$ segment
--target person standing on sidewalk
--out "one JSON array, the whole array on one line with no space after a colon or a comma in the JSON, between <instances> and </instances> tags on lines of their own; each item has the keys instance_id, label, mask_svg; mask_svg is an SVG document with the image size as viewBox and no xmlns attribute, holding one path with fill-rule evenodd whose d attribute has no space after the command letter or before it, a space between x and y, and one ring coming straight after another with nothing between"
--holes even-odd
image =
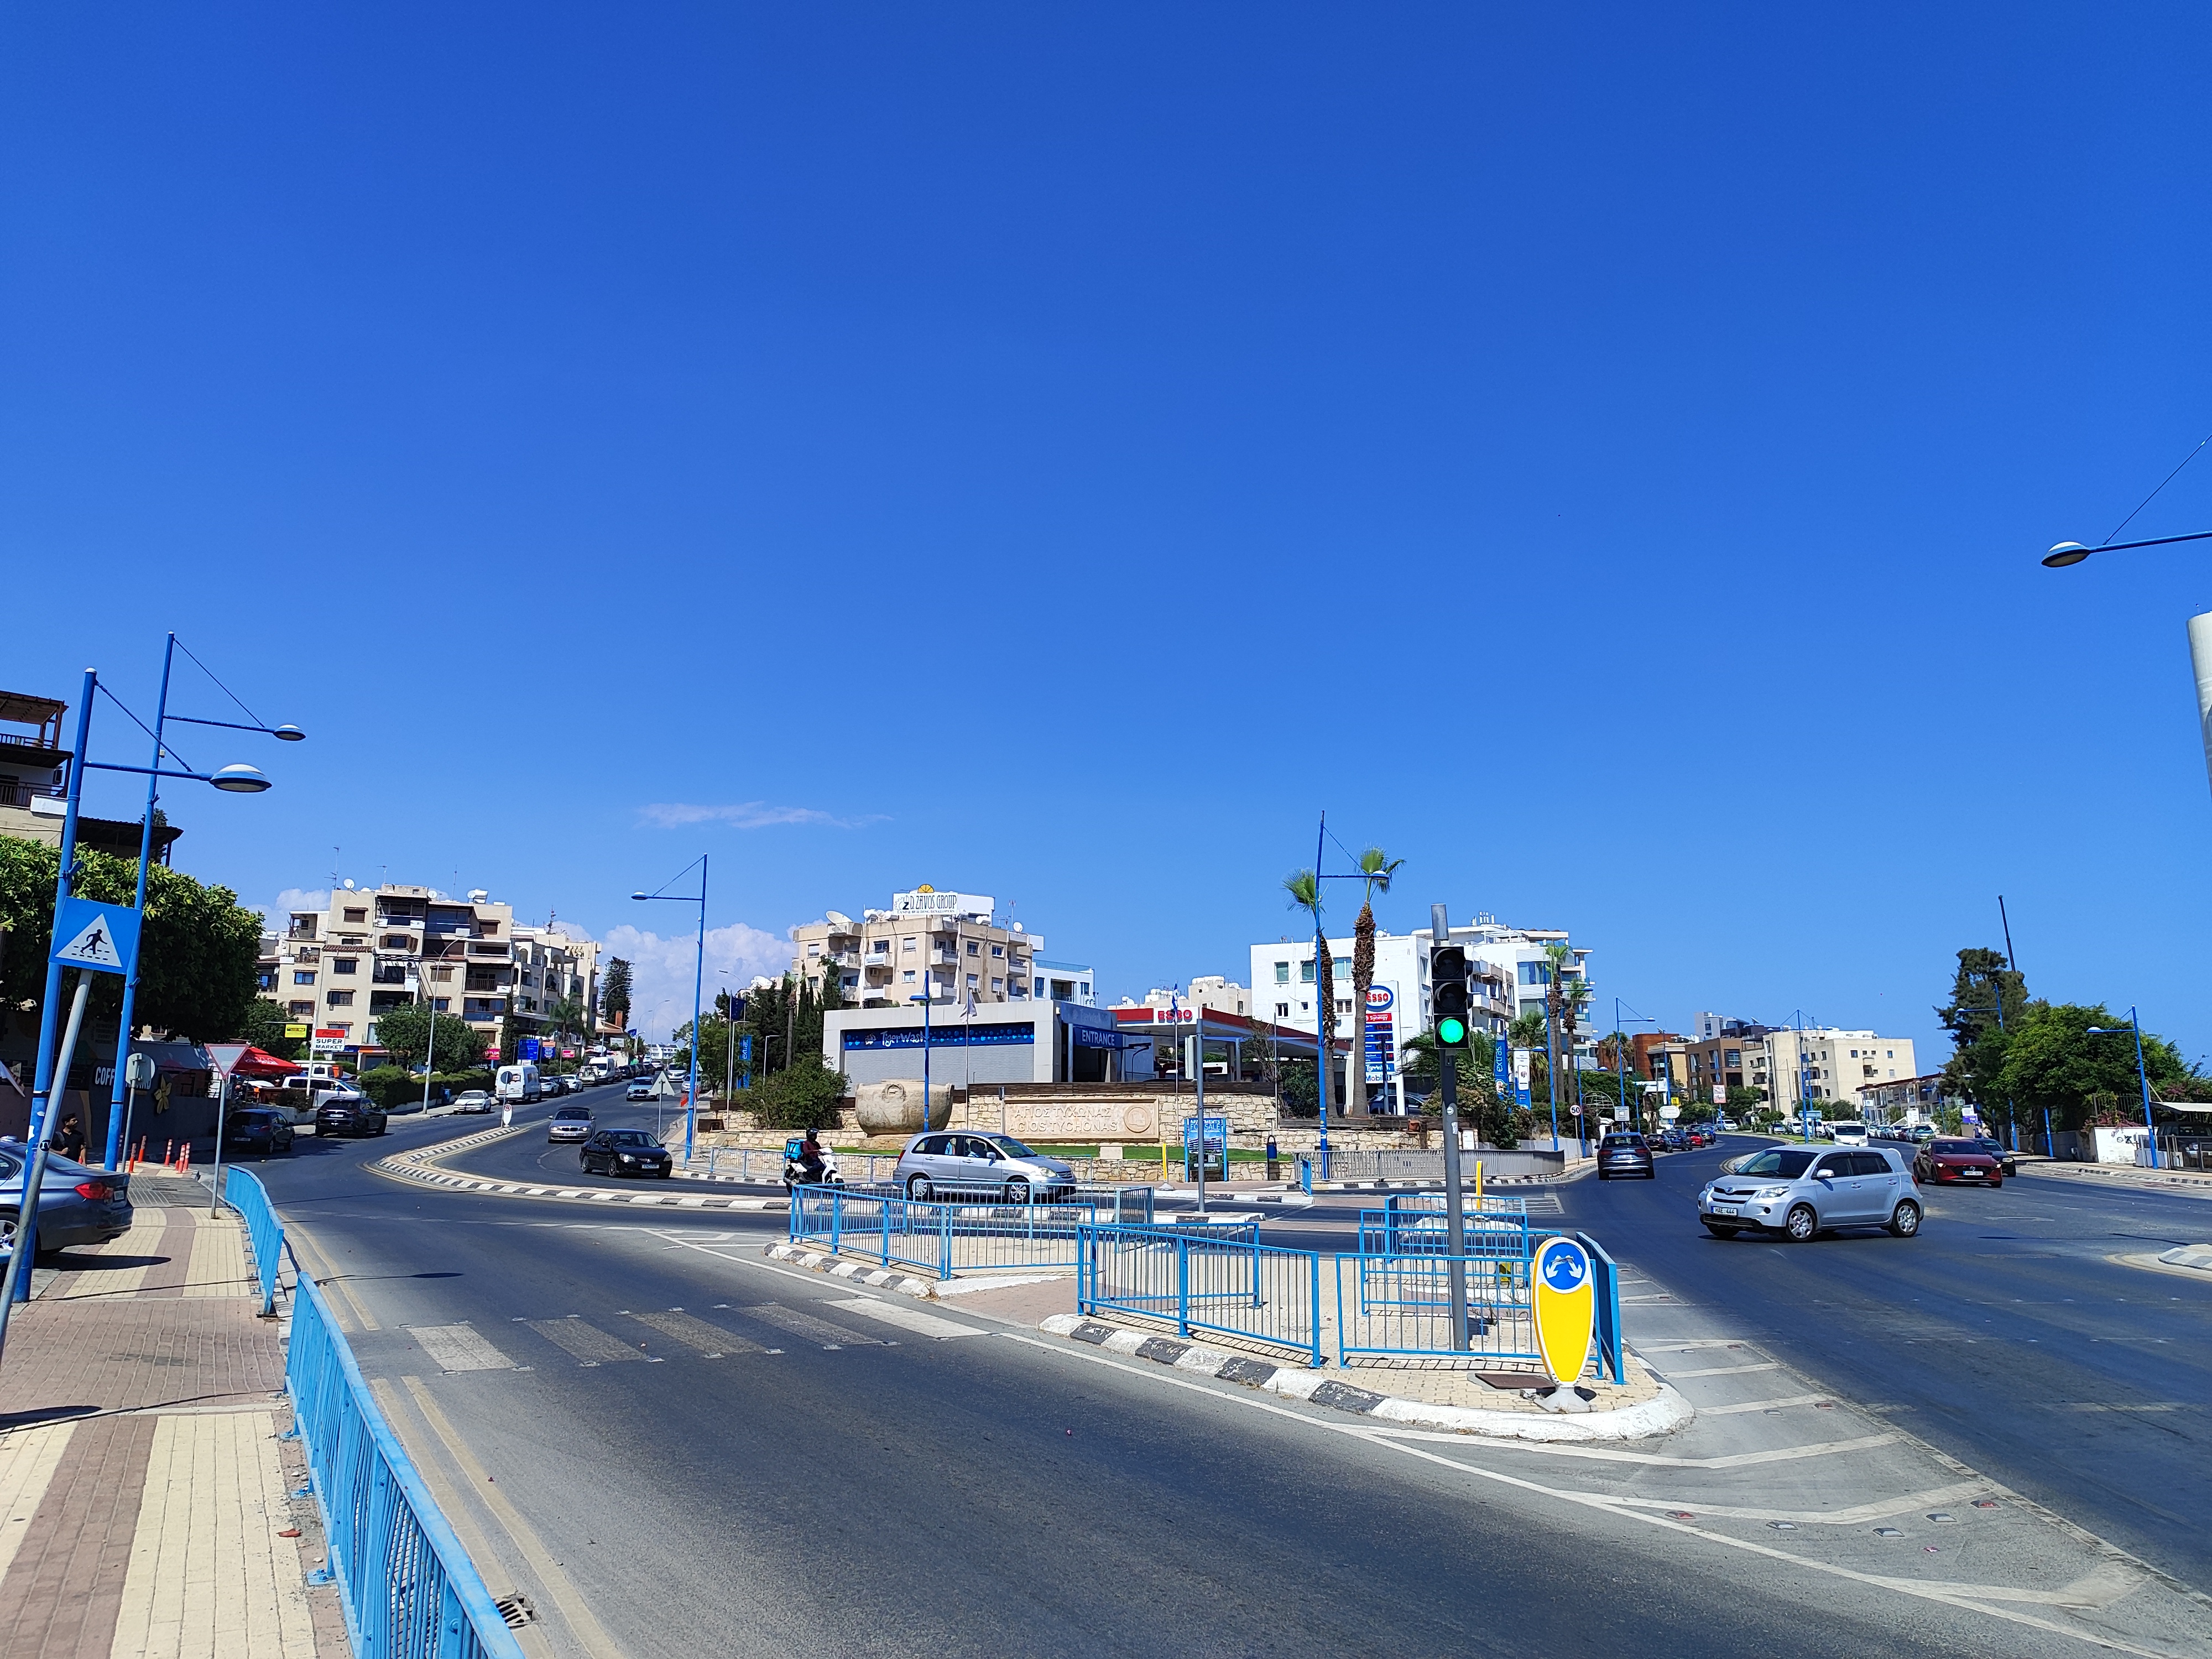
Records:
<instances>
[{"instance_id":1,"label":"person standing on sidewalk","mask_svg":"<svg viewBox=\"0 0 2212 1659\"><path fill-rule=\"evenodd\" d=\"M82 1162L86 1148L86 1139L76 1115L72 1113L64 1117L56 1133L52 1144L53 1152L73 1162Z\"/></svg>"}]
</instances>

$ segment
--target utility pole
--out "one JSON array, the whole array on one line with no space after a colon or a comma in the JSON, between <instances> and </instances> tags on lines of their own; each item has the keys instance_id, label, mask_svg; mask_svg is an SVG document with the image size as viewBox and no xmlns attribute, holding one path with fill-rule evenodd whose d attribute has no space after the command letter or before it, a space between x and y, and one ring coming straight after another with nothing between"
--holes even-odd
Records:
<instances>
[{"instance_id":1,"label":"utility pole","mask_svg":"<svg viewBox=\"0 0 2212 1659\"><path fill-rule=\"evenodd\" d=\"M1454 1352L1466 1352L1468 1346L1464 1224L1458 1121L1456 1113L1456 1066L1459 1051L1468 1044L1467 960L1464 951L1449 945L1447 906L1440 902L1431 906L1431 990L1439 1064L1452 1346Z\"/></svg>"}]
</instances>

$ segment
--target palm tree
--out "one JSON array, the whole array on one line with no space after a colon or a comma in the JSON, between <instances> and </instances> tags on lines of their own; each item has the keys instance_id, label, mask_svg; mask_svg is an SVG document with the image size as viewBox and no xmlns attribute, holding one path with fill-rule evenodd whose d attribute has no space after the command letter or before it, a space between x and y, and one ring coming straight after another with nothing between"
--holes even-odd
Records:
<instances>
[{"instance_id":1,"label":"palm tree","mask_svg":"<svg viewBox=\"0 0 2212 1659\"><path fill-rule=\"evenodd\" d=\"M1356 922L1353 962L1354 996L1354 1034L1348 1062L1346 1104L1364 1112L1368 1104L1365 1085L1365 1025L1368 993L1372 983L1375 956L1375 925L1370 900L1377 890L1388 892L1393 876L1404 860L1388 860L1382 848L1371 847L1363 851L1357 863L1363 882L1363 904Z\"/></svg>"},{"instance_id":2,"label":"palm tree","mask_svg":"<svg viewBox=\"0 0 2212 1659\"><path fill-rule=\"evenodd\" d=\"M586 1018L586 1012L580 999L572 998L561 998L549 1005L545 1012L547 1020L552 1024L562 1046L566 1046L569 1039Z\"/></svg>"},{"instance_id":3,"label":"palm tree","mask_svg":"<svg viewBox=\"0 0 2212 1659\"><path fill-rule=\"evenodd\" d=\"M1574 963L1571 946L1559 942L1545 946L1549 963L1550 983L1547 1000L1557 1013L1561 1033L1560 1054L1563 1073L1573 1091L1571 1100L1579 1101L1579 1070L1574 1063L1575 1043L1578 1023L1589 1006L1591 993L1586 981L1581 975L1571 975L1565 971Z\"/></svg>"},{"instance_id":4,"label":"palm tree","mask_svg":"<svg viewBox=\"0 0 2212 1659\"><path fill-rule=\"evenodd\" d=\"M1325 1107L1328 1097L1334 1026L1333 963L1322 921L1323 904L1318 878L1313 870L1300 869L1284 879L1283 887L1291 896L1291 906L1307 910L1314 920L1316 944L1316 1025L1320 1099Z\"/></svg>"}]
</instances>

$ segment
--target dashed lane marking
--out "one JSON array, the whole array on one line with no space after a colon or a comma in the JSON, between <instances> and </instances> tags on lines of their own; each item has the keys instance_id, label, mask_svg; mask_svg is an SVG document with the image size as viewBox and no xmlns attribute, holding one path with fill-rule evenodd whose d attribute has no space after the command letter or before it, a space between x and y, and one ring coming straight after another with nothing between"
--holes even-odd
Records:
<instances>
[{"instance_id":1,"label":"dashed lane marking","mask_svg":"<svg viewBox=\"0 0 2212 1659\"><path fill-rule=\"evenodd\" d=\"M574 1317L556 1320L528 1320L522 1322L586 1365L647 1360L647 1353Z\"/></svg>"},{"instance_id":2,"label":"dashed lane marking","mask_svg":"<svg viewBox=\"0 0 2212 1659\"><path fill-rule=\"evenodd\" d=\"M465 1322L447 1325L402 1327L429 1358L448 1373L515 1369L514 1362Z\"/></svg>"}]
</instances>

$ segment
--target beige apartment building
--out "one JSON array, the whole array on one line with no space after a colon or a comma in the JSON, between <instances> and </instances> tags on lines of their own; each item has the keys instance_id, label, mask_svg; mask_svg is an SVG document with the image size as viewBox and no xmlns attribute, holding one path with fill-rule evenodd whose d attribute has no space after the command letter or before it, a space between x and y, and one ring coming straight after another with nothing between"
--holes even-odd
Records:
<instances>
[{"instance_id":1,"label":"beige apartment building","mask_svg":"<svg viewBox=\"0 0 2212 1659\"><path fill-rule=\"evenodd\" d=\"M283 930L264 933L259 969L259 993L285 1012L288 1035L304 1037L319 1031L341 1053L375 1048L374 1018L381 1010L428 997L434 1009L465 1019L483 1035L486 1049L496 1045L511 1013L522 1029L544 1024L549 1005L570 996L588 1004L596 989L596 945L541 928L516 929L510 905L492 901L482 889L459 898L422 886L387 884L374 888L341 887L325 909L291 912Z\"/></svg>"},{"instance_id":2,"label":"beige apartment building","mask_svg":"<svg viewBox=\"0 0 2212 1659\"><path fill-rule=\"evenodd\" d=\"M1681 1064L1686 1075L1674 1079L1697 1098L1711 1100L1715 1088L1747 1087L1760 1091L1766 1103L1791 1113L1802 1101L1856 1103L1863 1088L1912 1079L1917 1071L1912 1039L1881 1036L1870 1030L1773 1028L1700 1016L1701 1030L1711 1033L1683 1044Z\"/></svg>"},{"instance_id":3,"label":"beige apartment building","mask_svg":"<svg viewBox=\"0 0 2212 1659\"><path fill-rule=\"evenodd\" d=\"M866 910L859 922L838 912L794 928L792 972L820 993L826 978L836 984L845 1005L872 1008L896 1006L924 996L933 1003L982 1004L1045 1000L1097 1006L1092 971L1088 966L1045 958L1045 938L1012 921L997 922L994 898L922 888L893 895L889 908Z\"/></svg>"}]
</instances>

